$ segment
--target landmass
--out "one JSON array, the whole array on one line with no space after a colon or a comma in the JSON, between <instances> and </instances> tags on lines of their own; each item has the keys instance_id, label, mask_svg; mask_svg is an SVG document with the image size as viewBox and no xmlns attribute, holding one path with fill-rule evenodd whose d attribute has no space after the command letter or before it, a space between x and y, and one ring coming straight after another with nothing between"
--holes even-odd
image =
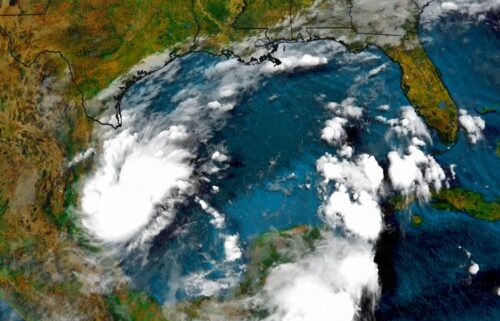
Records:
<instances>
[{"instance_id":1,"label":"landmass","mask_svg":"<svg viewBox=\"0 0 500 321\"><path fill-rule=\"evenodd\" d=\"M439 73L423 50L416 36L419 18L426 2L391 0L375 6L367 6L364 1L256 0L131 1L73 0L0 1L0 156L0 169L3 178L0 182L0 294L27 320L32 320L81 317L92 320L133 319L144 312L140 308L154 303L140 295L132 294L121 285L111 285L113 295L102 292L98 284L92 283L102 272L103 268L84 259L97 251L86 238L71 208L78 206L77 184L79 176L87 171L89 164L85 163L70 167L65 164L88 146L95 121L102 125L121 126L119 99L130 85L151 71L132 68L147 57L160 52L161 63L158 68L187 53L201 51L238 57L243 63L253 63L272 58L274 43L328 39L340 41L352 50L359 51L371 45L376 45L401 65L403 77L402 82L409 100L429 124L448 143L456 138L456 107L439 77ZM114 123L100 120L100 115L109 111L109 105L95 98L114 82L117 90L110 97L116 118ZM262 43L264 54L255 48L256 41ZM260 271L253 277L262 277Z\"/></svg>"},{"instance_id":2,"label":"landmass","mask_svg":"<svg viewBox=\"0 0 500 321\"><path fill-rule=\"evenodd\" d=\"M227 298L222 299L215 297L204 297L188 302L184 302L167 308L167 315L170 321L185 320L213 320L208 316L215 316L220 320L254 320L256 316L264 319L268 312L251 303L255 296L258 295L265 283L267 277L273 268L280 264L294 262L306 255L313 252L315 245L323 239L325 231L320 228L302 225L284 230L265 233L255 238L249 248L248 253L248 266L242 281Z\"/></svg>"},{"instance_id":3,"label":"landmass","mask_svg":"<svg viewBox=\"0 0 500 321\"><path fill-rule=\"evenodd\" d=\"M438 209L443 209L464 212L473 217L478 219L490 221L496 221L500 219L500 200L492 201L488 201L481 195L472 191L467 190L460 188L453 188L444 190L443 190L434 196L432 203L431 201L432 206Z\"/></svg>"}]
</instances>

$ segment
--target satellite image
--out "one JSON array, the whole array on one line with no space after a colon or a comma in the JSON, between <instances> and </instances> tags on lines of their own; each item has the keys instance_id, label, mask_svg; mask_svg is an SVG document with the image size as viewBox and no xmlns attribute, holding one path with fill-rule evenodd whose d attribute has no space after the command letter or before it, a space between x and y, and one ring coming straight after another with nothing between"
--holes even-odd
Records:
<instances>
[{"instance_id":1,"label":"satellite image","mask_svg":"<svg viewBox=\"0 0 500 321\"><path fill-rule=\"evenodd\" d=\"M500 0L0 0L0 321L87 321L500 321Z\"/></svg>"}]
</instances>

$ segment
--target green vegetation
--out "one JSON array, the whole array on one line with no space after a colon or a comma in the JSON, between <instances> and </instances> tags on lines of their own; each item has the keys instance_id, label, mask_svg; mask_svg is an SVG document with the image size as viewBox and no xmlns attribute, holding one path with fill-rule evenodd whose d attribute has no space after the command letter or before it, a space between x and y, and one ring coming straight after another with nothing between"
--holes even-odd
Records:
<instances>
[{"instance_id":1,"label":"green vegetation","mask_svg":"<svg viewBox=\"0 0 500 321\"><path fill-rule=\"evenodd\" d=\"M409 49L404 44L398 47L387 47L383 49L387 54L390 57L400 65L403 73L402 77L401 84L409 100L416 109L419 114L426 120L427 124L436 130L443 141L449 143L456 140L458 127L458 119L457 108L446 88L440 78L439 73L422 47L419 43L414 43Z\"/></svg>"},{"instance_id":2,"label":"green vegetation","mask_svg":"<svg viewBox=\"0 0 500 321\"><path fill-rule=\"evenodd\" d=\"M146 320L151 321L167 321L166 317L162 314L161 306L155 299L141 292L126 290L118 291L107 296L106 302L113 318L116 320L125 321L142 321Z\"/></svg>"},{"instance_id":3,"label":"green vegetation","mask_svg":"<svg viewBox=\"0 0 500 321\"><path fill-rule=\"evenodd\" d=\"M264 283L271 269L277 265L293 261L300 255L304 255L313 251L315 247L314 243L321 238L321 232L317 227L302 226L298 226L293 228L277 232L269 232L261 235L254 240L249 250L249 258L250 262L242 282L237 292L241 295L255 293Z\"/></svg>"},{"instance_id":4,"label":"green vegetation","mask_svg":"<svg viewBox=\"0 0 500 321\"><path fill-rule=\"evenodd\" d=\"M267 277L273 268L281 264L295 261L312 252L316 242L322 240L322 230L319 228L302 225L285 230L269 232L258 236L253 240L248 250L248 264L247 269L240 284L229 297L223 299L214 297L203 297L187 302L183 302L167 309L166 311L167 317L171 320L210 320L206 315L220 316L221 320L243 320L254 319L261 320L266 318L268 311L247 304L249 299L261 291Z\"/></svg>"},{"instance_id":5,"label":"green vegetation","mask_svg":"<svg viewBox=\"0 0 500 321\"><path fill-rule=\"evenodd\" d=\"M432 204L435 208L440 209L462 211L475 218L490 221L496 221L500 219L500 204L499 200L490 202L486 201L483 196L477 193L459 188L452 188L454 189L443 190L434 196Z\"/></svg>"},{"instance_id":6,"label":"green vegetation","mask_svg":"<svg viewBox=\"0 0 500 321\"><path fill-rule=\"evenodd\" d=\"M489 113L493 113L497 112L497 107L486 107L486 106L481 109L476 109L477 112L482 115L489 114Z\"/></svg>"},{"instance_id":7,"label":"green vegetation","mask_svg":"<svg viewBox=\"0 0 500 321\"><path fill-rule=\"evenodd\" d=\"M8 199L3 200L3 199L0 198L0 217L7 211L8 207L8 203L9 203Z\"/></svg>"}]
</instances>

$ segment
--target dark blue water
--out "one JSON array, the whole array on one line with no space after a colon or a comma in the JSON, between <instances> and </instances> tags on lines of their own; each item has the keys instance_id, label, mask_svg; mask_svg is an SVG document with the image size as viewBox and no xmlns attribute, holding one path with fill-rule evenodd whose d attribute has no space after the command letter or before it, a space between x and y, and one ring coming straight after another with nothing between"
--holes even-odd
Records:
<instances>
[{"instance_id":1,"label":"dark blue water","mask_svg":"<svg viewBox=\"0 0 500 321\"><path fill-rule=\"evenodd\" d=\"M5 321L22 321L21 317L18 315L6 301L0 300L0 320Z\"/></svg>"},{"instance_id":2,"label":"dark blue water","mask_svg":"<svg viewBox=\"0 0 500 321\"><path fill-rule=\"evenodd\" d=\"M200 146L199 157L207 157L214 146L224 146L231 159L229 167L218 174L209 176L210 184L202 186L200 196L226 216L226 227L221 231L210 224L210 217L192 202L180 209L176 222L157 237L145 261L132 257L124 263L125 270L137 288L146 290L162 303L196 296L199 292L188 287L186 278L202 274L205 280L218 281L239 276L246 258L232 263L224 262L223 234L239 234L244 249L256 235L267 231L302 224L320 225L317 212L321 202L317 189L320 179L316 173L315 161L326 152L334 153L335 149L319 139L325 121L333 115L324 108L329 101L339 102L353 96L364 110L363 118L349 127L349 139L356 152L373 154L382 165L386 166L386 153L402 145L398 139L386 140L387 126L373 120L377 114L397 119L399 107L409 104L400 87L401 69L374 47L368 51L372 59L341 52L325 66L314 70L280 74L265 78L253 89L242 93L225 126L216 129L211 138ZM433 210L428 206L415 204L408 210L387 219L392 231L378 251L382 252L381 277L384 286L381 300L376 313L378 320L500 320L500 298L493 293L495 286L500 286L499 223L478 221L460 213ZM441 72L442 77L458 106L477 116L476 109L499 106L499 38L484 24L471 24L450 17L423 31L423 36L433 39L425 43L425 48ZM434 144L428 151L440 151L435 156L444 169L456 163L457 178L449 183L481 192L492 200L500 195L500 176L499 159L495 154L496 140L499 136L500 120L498 112L482 116L487 124L483 140L472 146L461 132L458 143L451 147L443 146L432 131ZM154 86L159 94L152 100L150 113L169 113L177 107L171 100L184 88L193 84L206 91L215 90L216 84L203 78L201 71L227 59L198 53L182 58L174 81L166 82L159 77L147 78L132 88L129 100ZM466 250L470 252L473 260L480 264L480 272L475 276L468 275ZM410 213L419 213L425 222L418 229L409 224ZM367 72L385 63L387 67L378 75L368 78ZM213 184L221 188L218 194L210 194L209 187ZM390 105L389 111L381 112L376 108L384 104Z\"/></svg>"},{"instance_id":3,"label":"dark blue water","mask_svg":"<svg viewBox=\"0 0 500 321\"><path fill-rule=\"evenodd\" d=\"M325 121L333 116L324 106L331 101L339 102L348 97L356 97L357 104L365 109L364 118L349 128L351 145L357 149L377 155L382 162L391 148L390 144L380 145L388 128L371 119L380 112L375 108L383 104L389 104L392 108L384 114L388 117L398 117L398 107L409 104L399 87L400 69L386 57L374 49L358 56L345 52L341 53L326 66L314 70L280 74L263 80L256 89L245 93L240 97L240 101L223 128L218 130L207 144L200 146L199 157L207 157L210 146L224 146L231 159L229 168L218 174L210 176L211 184L219 186L219 194L202 193L201 197L227 216L225 234L239 234L243 249L247 246L253 237L270 230L286 228L301 224L319 225L318 210L322 202L317 189L320 179L315 168L315 161L327 152L334 153L335 149L319 139ZM206 279L216 281L231 271L236 272L240 270L239 263L228 264L224 262L222 234L210 224L210 217L194 204L181 209L175 224L159 236L149 254L147 264L142 266L136 259L126 263L125 268L133 278L136 286L147 290L161 302L193 296L183 282L176 284L176 280L198 273L204 273ZM201 90L213 90L213 84L199 76L200 66L208 68L228 58L215 57L204 54L194 54L181 59L175 83L168 82L152 100L151 113L168 113L176 106L171 100L185 86L194 84ZM144 80L131 90L131 97L142 94L147 86L157 87L161 80L157 77ZM387 68L378 76L360 81L358 77L383 64L387 64Z\"/></svg>"},{"instance_id":4,"label":"dark blue water","mask_svg":"<svg viewBox=\"0 0 500 321\"><path fill-rule=\"evenodd\" d=\"M500 284L500 222L487 222L474 219L462 213L435 210L427 206L415 204L409 210L404 211L389 219L395 231L384 234L386 239L379 250L389 252L385 268L391 270L391 274L384 277L386 283L376 316L380 320L461 320L465 321L484 320L500 320L500 297L495 293ZM456 17L450 17L425 30L422 35L433 40L425 42L425 48L438 68L457 105L474 115L484 107L499 107L500 71L500 43L497 36L489 26L483 23L467 23ZM480 116L486 121L485 139L474 145L469 143L465 135L461 133L458 143L445 153L436 157L443 167L447 164L456 164L457 179L451 183L483 193L489 199L498 199L500 195L500 158L495 155L496 141L500 136L500 116L497 112ZM410 218L411 213L422 215L423 223L420 227L411 227ZM472 277L467 270L472 259L480 265L480 272ZM471 252L471 259L467 259L467 251ZM439 149L445 146L436 144Z\"/></svg>"},{"instance_id":5,"label":"dark blue water","mask_svg":"<svg viewBox=\"0 0 500 321\"><path fill-rule=\"evenodd\" d=\"M470 115L480 115L477 111L481 111L485 107L497 110L480 116L486 121L486 128L483 133L485 138L474 145L469 143L465 134L461 132L458 143L448 152L438 157L438 161L442 164L457 164L456 170L458 178L457 184L470 189L479 191L484 194L490 199L497 199L500 195L500 159L495 153L497 141L500 137L500 43L498 36L489 24L483 23L464 22L460 17L452 16L442 20L430 29L424 27L422 31L424 39L432 38L424 43L425 48L435 64L439 69L446 85L459 108L467 110Z\"/></svg>"}]
</instances>

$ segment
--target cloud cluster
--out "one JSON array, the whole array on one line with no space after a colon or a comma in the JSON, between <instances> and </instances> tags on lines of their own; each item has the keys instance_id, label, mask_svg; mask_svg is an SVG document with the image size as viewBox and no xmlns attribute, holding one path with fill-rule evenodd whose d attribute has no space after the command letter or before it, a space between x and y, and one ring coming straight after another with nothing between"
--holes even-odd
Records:
<instances>
[{"instance_id":1,"label":"cloud cluster","mask_svg":"<svg viewBox=\"0 0 500 321\"><path fill-rule=\"evenodd\" d=\"M84 226L99 238L109 242L119 242L129 239L148 224L153 217L163 225L169 223L174 217L168 199L174 197L187 191L190 185L189 181L193 171L189 163L193 156L190 151L182 147L182 141L188 136L186 127L173 126L163 130L150 130L145 132L135 126L130 126L104 140L98 168L85 184L81 201L82 209L86 215L83 221ZM122 116L127 120L133 116L126 111Z\"/></svg>"},{"instance_id":2,"label":"cloud cluster","mask_svg":"<svg viewBox=\"0 0 500 321\"><path fill-rule=\"evenodd\" d=\"M401 156L397 151L393 151L389 152L388 157L390 164L388 172L394 189L405 195L414 194L427 200L431 195L431 189L438 191L441 189L442 185L446 178L444 171L431 155L426 155L420 150L418 146L410 145L406 154Z\"/></svg>"},{"instance_id":3,"label":"cloud cluster","mask_svg":"<svg viewBox=\"0 0 500 321\"><path fill-rule=\"evenodd\" d=\"M330 236L318 246L318 250L297 262L281 265L272 270L266 281L265 287L266 297L266 304L271 313L265 320L270 321L328 321L332 320L345 321L353 321L359 313L359 303L364 292L376 297L378 293L378 269L373 260L372 246L367 243L359 240Z\"/></svg>"},{"instance_id":4,"label":"cloud cluster","mask_svg":"<svg viewBox=\"0 0 500 321\"><path fill-rule=\"evenodd\" d=\"M483 137L482 132L485 128L485 121L478 116L473 116L469 115L465 109L460 109L459 112L460 113L459 118L459 122L461 126L466 132L470 142L474 144Z\"/></svg>"},{"instance_id":5,"label":"cloud cluster","mask_svg":"<svg viewBox=\"0 0 500 321\"><path fill-rule=\"evenodd\" d=\"M343 100L341 103L331 102L326 105L327 109L333 112L337 115L326 122L321 134L322 139L335 146L347 146L343 144L347 138L347 133L344 126L347 124L349 119L360 119L363 113L363 109L355 105L355 99L350 97ZM344 152L349 152L345 149L344 147Z\"/></svg>"},{"instance_id":6,"label":"cloud cluster","mask_svg":"<svg viewBox=\"0 0 500 321\"><path fill-rule=\"evenodd\" d=\"M317 170L324 178L324 185L331 181L336 181L334 193L329 197L324 207L324 214L327 221L331 226L345 226L346 229L367 240L373 240L377 238L382 228L382 214L378 202L378 192L382 185L384 176L383 171L374 157L366 154L359 155L354 161L342 159L326 154L317 161Z\"/></svg>"}]
</instances>

